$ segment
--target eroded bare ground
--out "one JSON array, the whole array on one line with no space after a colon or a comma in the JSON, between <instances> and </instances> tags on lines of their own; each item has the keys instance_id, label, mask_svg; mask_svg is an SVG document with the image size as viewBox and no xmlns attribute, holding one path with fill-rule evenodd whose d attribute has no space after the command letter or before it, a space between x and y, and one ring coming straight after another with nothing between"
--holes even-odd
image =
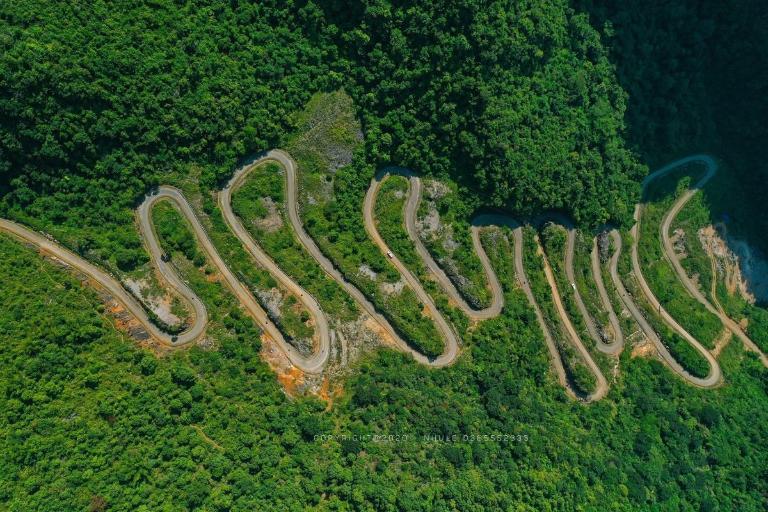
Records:
<instances>
[{"instance_id":1,"label":"eroded bare ground","mask_svg":"<svg viewBox=\"0 0 768 512\"><path fill-rule=\"evenodd\" d=\"M123 281L127 287L137 298L143 302L148 309L154 313L157 317L168 325L174 327L185 324L189 321L189 314L187 310L183 318L174 313L174 308L177 312L181 309L173 303L178 300L169 291L165 290L161 293L154 293L150 284L148 278L135 279L127 278Z\"/></svg>"},{"instance_id":2,"label":"eroded bare ground","mask_svg":"<svg viewBox=\"0 0 768 512\"><path fill-rule=\"evenodd\" d=\"M383 293L388 296L398 295L402 292L406 285L406 282L402 278L397 281L393 283L388 282L384 282L380 283L379 287L382 292Z\"/></svg>"},{"instance_id":3,"label":"eroded bare ground","mask_svg":"<svg viewBox=\"0 0 768 512\"><path fill-rule=\"evenodd\" d=\"M383 345L396 349L396 343L388 337L387 333L380 328L379 324L366 315L362 315L355 320L348 322L335 322L331 334L333 341L329 361L323 372L316 374L307 373L292 364L286 355L272 339L265 335L261 336L262 347L261 354L262 358L276 375L286 394L290 396L297 396L310 394L318 396L330 404L342 391L341 378L349 373L352 366L365 354Z\"/></svg>"},{"instance_id":4,"label":"eroded bare ground","mask_svg":"<svg viewBox=\"0 0 768 512\"><path fill-rule=\"evenodd\" d=\"M359 144L363 139L363 133L359 122L354 113L354 109L351 98L342 92L336 92L313 99L313 103L309 110L309 114L301 119L299 125L299 131L303 134L291 144L298 147L309 147L320 154L327 164L327 171L333 172L351 163L354 153L355 144ZM350 140L337 140L334 136L348 131L352 133L345 134Z\"/></svg>"},{"instance_id":5,"label":"eroded bare ground","mask_svg":"<svg viewBox=\"0 0 768 512\"><path fill-rule=\"evenodd\" d=\"M249 311L265 332L262 336L262 357L272 368L288 394L315 394L330 401L339 388L339 379L362 354L380 345L391 346L404 350L404 342L358 290L350 286L311 241L303 230L297 212L289 210L289 217L302 242L310 253L333 278L345 287L365 311L356 321L344 323L334 320L325 324L327 342L320 363L308 365L305 372L301 363L303 359L286 349L282 334L273 327L267 316L254 301ZM142 345L160 353L178 348L174 343L159 343L163 338L135 303L134 299L107 275L62 249L51 245L40 236L4 220L4 228L41 248L45 247L52 253L46 256L56 262L58 257L69 263L59 265L74 271L82 281L96 288L117 326L127 332ZM713 226L709 226L698 233L705 250L710 254L718 272L723 274L731 293L740 293L749 300L765 300L765 294L768 289L768 264L744 242L721 237ZM705 379L695 379L666 354L661 343L650 338L641 341L633 333L628 337L633 339L632 357L658 357L663 359L679 374L699 387L711 387L710 379L716 386L719 379L719 368L713 359L728 343L732 336L726 331L718 340L711 354L702 348L703 355L712 361L713 373ZM450 226L441 226L438 211L429 210L421 228L422 233L442 233L443 248L448 252L457 248ZM442 329L447 339L448 351L440 357L444 360L430 360L410 350L416 360L433 366L444 366L451 363L458 353L458 343L451 328L444 324ZM280 290L271 290L259 298L276 317L281 309L283 298L275 295ZM245 303L249 296L237 286L236 279L222 261L216 266L232 289L240 291L238 298ZM673 247L679 257L686 246L685 233L679 229L665 245L668 255ZM429 297L398 260L394 258L402 277L398 285L409 275L409 285L421 293L422 302L431 304ZM285 167L286 173L295 176L295 164L286 154L276 151L265 157L277 160ZM216 349L211 339L206 336L204 327L191 341L207 349ZM550 269L545 265L555 301L561 317L566 318ZM433 200L446 192L446 188L434 180L427 188L427 193ZM173 320L169 298L165 302L155 303L155 309L164 315L164 319ZM193 224L211 257L218 257L200 226ZM165 187L164 195L174 197L180 206L188 206L179 190ZM291 206L296 207L295 178L287 179ZM376 196L368 194L364 213L367 228L372 225L370 198ZM585 359L591 360L587 351L583 348L576 332L571 328L571 336ZM424 311L437 323L445 323L436 308L432 305L430 311ZM634 243L632 255L634 272L637 278L641 277ZM516 252L515 258L518 274L524 276L521 252ZM608 245L605 240L598 240L602 261L606 259ZM600 399L607 390L607 383L602 382L594 399ZM668 169L681 164L679 160L648 178L663 174ZM360 272L374 278L378 277L369 269L361 267ZM612 265L612 277L618 288L621 280L614 276L615 269ZM197 320L206 313L204 308L194 315ZM385 247L375 231L369 234ZM562 369L555 356L554 365L562 374ZM129 314L119 301L123 301L134 315ZM642 210L638 208L635 213L637 223ZM523 276L521 284L531 294ZM142 283L132 283L140 293ZM690 343L699 348L696 339L688 339ZM614 379L618 374L618 366L613 366ZM193 213L187 213L192 220L197 221ZM516 232L518 238L522 236L519 226ZM617 232L613 232L618 241L620 249L620 239ZM89 275L100 282L91 283ZM645 290L648 300L655 299ZM522 244L522 239L516 240L516 246ZM596 375L601 378L600 370L595 369ZM188 300L199 300L193 295ZM314 342L307 349L315 348ZM388 290L393 294L400 290ZM630 309L631 301L625 304ZM708 158L699 156L687 158ZM675 218L670 211L669 218ZM491 275L492 269L485 269ZM273 273L281 272L273 268ZM673 318L666 321L674 323ZM731 329L739 329L734 325Z\"/></svg>"},{"instance_id":6,"label":"eroded bare ground","mask_svg":"<svg viewBox=\"0 0 768 512\"><path fill-rule=\"evenodd\" d=\"M657 356L657 352L653 344L644 337L643 340L638 342L634 344L631 353L631 357L634 358L639 357L648 358L652 358Z\"/></svg>"},{"instance_id":7,"label":"eroded bare ground","mask_svg":"<svg viewBox=\"0 0 768 512\"><path fill-rule=\"evenodd\" d=\"M750 304L757 302L768 302L768 262L754 249L747 242L727 236L721 236L721 231L726 231L723 225L714 226L710 225L698 230L698 237L706 253L714 260L718 277L724 282L729 295L738 294Z\"/></svg>"},{"instance_id":8,"label":"eroded bare ground","mask_svg":"<svg viewBox=\"0 0 768 512\"><path fill-rule=\"evenodd\" d=\"M283 221L279 205L269 196L259 197L259 201L266 211L266 215L260 218L253 219L253 224L260 230L270 233L277 231L283 226Z\"/></svg>"}]
</instances>

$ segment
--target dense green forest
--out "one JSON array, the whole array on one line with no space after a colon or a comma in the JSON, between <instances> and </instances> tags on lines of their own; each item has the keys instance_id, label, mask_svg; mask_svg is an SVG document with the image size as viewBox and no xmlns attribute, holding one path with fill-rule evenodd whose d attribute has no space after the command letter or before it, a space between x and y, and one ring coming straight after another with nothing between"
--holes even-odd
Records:
<instances>
[{"instance_id":1,"label":"dense green forest","mask_svg":"<svg viewBox=\"0 0 768 512\"><path fill-rule=\"evenodd\" d=\"M576 0L577 7L590 13L592 24L601 31L615 63L620 84L629 94L626 119L628 142L650 166L660 165L672 158L694 151L706 151L722 159L725 172L737 175L732 188L733 198L725 205L710 205L733 220L731 229L768 253L768 218L759 199L768 193L768 174L765 163L768 134L763 127L768 114L768 52L768 11L760 0L718 0L670 2L655 0L640 3L597 0Z\"/></svg>"},{"instance_id":2,"label":"dense green forest","mask_svg":"<svg viewBox=\"0 0 768 512\"><path fill-rule=\"evenodd\" d=\"M635 181L645 170L623 141L625 109L630 143L650 164L694 147L715 150L745 177L745 187L766 187L759 169L765 135L758 125L765 116L763 61L768 31L760 2L653 2L641 5L579 0L574 8L563 2L496 2L482 8L474 1L396 6L378 0L356 4L299 2L277 5L172 3L164 1L136 2L42 3L30 0L5 4L0 9L0 189L3 213L62 232L90 226L92 238L79 243L112 250L132 243L111 228L128 223L127 211L149 187L194 163L203 168L201 180L211 187L245 155L281 144L292 122L291 115L316 91L345 87L352 95L364 121L368 162L375 164L393 163L467 182L490 204L528 214L548 208L566 209L580 222L595 225L607 220L626 222L638 190Z\"/></svg>"},{"instance_id":3,"label":"dense green forest","mask_svg":"<svg viewBox=\"0 0 768 512\"><path fill-rule=\"evenodd\" d=\"M501 276L509 306L502 317L481 324L468 341L472 353L450 368L435 371L416 364L400 354L384 350L363 360L345 384L345 392L331 408L311 397L287 400L268 367L258 358L259 343L246 316L223 332L219 351L195 349L159 359L129 342L98 314L101 307L93 292L20 245L0 235L0 287L0 356L5 377L0 382L0 500L6 510L480 510L494 509L559 510L583 507L602 510L631 510L662 507L669 510L764 510L768 464L762 442L768 434L768 373L736 343L728 346L720 358L730 383L718 391L700 391L685 384L659 363L623 357L621 377L606 400L585 407L567 398L555 380L535 321L520 290L513 291L511 250L502 237L496 246L486 243L496 268L511 270ZM371 441L373 435L401 435L399 440ZM500 439L465 440L464 436L501 435ZM441 442L440 438L456 435L457 441Z\"/></svg>"},{"instance_id":4,"label":"dense green forest","mask_svg":"<svg viewBox=\"0 0 768 512\"><path fill-rule=\"evenodd\" d=\"M462 195L445 208L466 228L465 205L504 208L521 217L554 208L570 215L584 228L610 221L627 226L646 168L683 153L705 150L721 158L734 195L702 206L716 216L728 215L734 230L768 252L768 217L759 209L766 192L764 119L768 118L768 12L759 0L612 2L602 0L401 2L387 0L262 2L60 1L19 0L0 4L0 215L52 233L63 243L112 270L129 271L147 262L131 212L147 191L164 182L194 191L226 260L247 275L248 258L227 232L210 195L247 156L275 147L288 147L307 171L311 160L295 133L307 130L304 108L316 92L346 90L362 123L362 138L348 165L333 174L335 201L304 210L307 230L346 273L361 261L375 261L388 271L383 255L375 254L360 222L360 203L375 169L394 163L443 179ZM336 385L341 389L328 404L312 396L287 397L260 354L259 331L221 284L206 280L205 259L172 209L155 211L165 247L210 311L216 351L197 347L158 357L117 330L94 291L19 243L0 234L0 510L206 510L472 511L489 510L765 510L768 506L768 371L738 343L728 344L719 357L726 383L715 391L692 388L655 360L623 354L608 397L587 407L569 399L554 376L541 333L523 292L515 287L511 240L503 230L484 233L483 242L505 290L504 314L468 330L459 360L447 369L431 370L390 349L366 353ZM254 235L277 260L341 317L353 316L354 304L310 262L286 229ZM414 268L399 221L398 181L390 181L378 207L386 237ZM706 371L698 354L659 325L674 355L694 373ZM257 175L237 200L270 194L281 203L280 179ZM425 334L425 348L438 353L442 342ZM319 186L326 174L308 172L301 178ZM412 304L403 304L392 322L412 314ZM466 255L457 255L460 269L476 266ZM561 241L544 240L553 257ZM240 202L238 214L260 216ZM253 269L253 286L268 278ZM532 275L546 301L545 281ZM571 375L589 389L588 375ZM527 243L526 258L537 259Z\"/></svg>"},{"instance_id":5,"label":"dense green forest","mask_svg":"<svg viewBox=\"0 0 768 512\"><path fill-rule=\"evenodd\" d=\"M0 164L4 213L41 226L92 227L98 248L105 250L128 243L110 232L129 221L127 210L150 186L194 163L203 167L202 180L212 186L246 155L278 145L291 123L291 116L315 91L345 86L360 109L365 127L367 153L371 164L396 163L437 174L450 174L474 183L492 205L507 205L526 213L550 207L567 209L582 221L625 220L637 192L635 181L643 169L625 148L621 136L626 95L619 86L603 45L583 14L577 14L563 2L499 3L482 8L473 1L397 8L384 2L266 4L143 2L48 3L24 1L4 4L0 9Z\"/></svg>"}]
</instances>

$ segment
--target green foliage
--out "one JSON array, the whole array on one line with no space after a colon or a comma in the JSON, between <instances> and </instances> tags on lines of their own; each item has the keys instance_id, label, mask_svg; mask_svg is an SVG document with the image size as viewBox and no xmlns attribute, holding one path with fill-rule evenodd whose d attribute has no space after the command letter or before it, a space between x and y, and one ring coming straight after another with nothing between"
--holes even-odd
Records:
<instances>
[{"instance_id":1,"label":"green foliage","mask_svg":"<svg viewBox=\"0 0 768 512\"><path fill-rule=\"evenodd\" d=\"M192 232L182 219L180 215L169 202L163 201L158 204L153 208L152 215L152 221L158 236L164 243L169 252L179 252L198 267L202 267L205 262L205 256L198 250L196 240Z\"/></svg>"},{"instance_id":2,"label":"green foliage","mask_svg":"<svg viewBox=\"0 0 768 512\"><path fill-rule=\"evenodd\" d=\"M449 509L535 509L583 507L626 511L674 506L696 509L711 505L724 509L759 510L765 506L767 460L761 441L768 436L768 379L760 363L732 343L720 357L728 381L722 388L705 392L686 385L657 362L629 358L622 367L623 377L607 400L586 408L568 399L554 377L538 325L514 279L510 244L486 235L483 240L504 287L507 305L502 316L480 324L467 341L470 355L449 368L434 372L392 351L381 351L363 360L345 385L346 394L329 410L312 398L287 399L259 355L258 333L238 309L228 310L233 327L228 335L214 324L220 344L218 351L189 350L162 359L135 347L101 318L95 294L7 237L0 235L0 289L10 291L0 295L0 427L7 435L0 439L0 498L9 509L72 510L100 503L110 510L161 509L171 502L180 507L216 510L367 509L402 510ZM351 435L407 434L405 441L380 442L355 439ZM190 281L216 317L229 306L210 302L200 284ZM463 440L477 434L508 434L507 441ZM315 441L314 435L335 434L335 439ZM429 440L455 435L456 441Z\"/></svg>"},{"instance_id":3,"label":"green foliage","mask_svg":"<svg viewBox=\"0 0 768 512\"><path fill-rule=\"evenodd\" d=\"M222 180L242 156L278 145L292 126L302 130L330 117L329 139L286 140L290 149L305 150L301 158L321 166L334 160L334 148L359 141L362 134L354 116L336 116L334 95L314 97L316 116L294 115L314 92L344 85L364 118L366 160L377 166L394 163L455 178L481 194L487 204L504 205L528 213L550 207L567 208L583 223L626 219L638 189L634 181L643 170L624 148L621 136L626 96L619 87L596 30L562 1L510 6L503 2L481 7L468 0L449 6L435 3L404 10L374 2L270 5L209 6L195 2L180 6L164 0L149 4L93 2L73 7L27 0L2 6L0 51L0 190L3 210L17 219L54 232L72 247L85 231L92 237L96 256L106 261L124 241L115 233L131 224L130 208L153 184L173 182L194 161L201 169L200 179L209 188Z\"/></svg>"},{"instance_id":4,"label":"green foliage","mask_svg":"<svg viewBox=\"0 0 768 512\"><path fill-rule=\"evenodd\" d=\"M640 224L640 241L638 249L644 276L659 301L674 319L706 347L712 349L716 340L722 331L722 325L718 318L709 312L690 296L678 279L670 263L664 256L659 229L664 215L678 196L688 188L690 183L697 180L701 173L700 168L693 166L670 174L653 183L649 188Z\"/></svg>"},{"instance_id":5,"label":"green foliage","mask_svg":"<svg viewBox=\"0 0 768 512\"><path fill-rule=\"evenodd\" d=\"M574 347L552 298L552 292L545 275L543 255L539 254L536 249L537 245L533 228L527 226L524 230L524 243L523 252L525 273L533 294L542 313L559 352L568 379L575 387L576 392L586 396L596 387L596 378ZM561 237L557 231L563 229L551 224L548 230L550 240L554 242ZM569 314L569 319L574 320L575 306ZM553 258L549 255L550 266ZM555 270L559 275L563 270Z\"/></svg>"},{"instance_id":6,"label":"green foliage","mask_svg":"<svg viewBox=\"0 0 768 512\"><path fill-rule=\"evenodd\" d=\"M179 5L174 2L92 2L69 5L24 0L0 6L0 144L0 191L5 214L52 232L73 248L84 233L91 237L95 257L107 262L116 249L129 243L140 249L131 211L139 198L154 184L171 182L194 161L202 168L201 180L210 187L232 170L238 160L249 153L274 147L290 125L289 113L300 109L313 92L338 82L328 71L333 63L322 56L336 53L318 41L313 44L304 32L312 29L306 13L298 8L261 5L219 6L197 3Z\"/></svg>"},{"instance_id":7,"label":"green foliage","mask_svg":"<svg viewBox=\"0 0 768 512\"><path fill-rule=\"evenodd\" d=\"M763 352L768 352L768 311L763 308L753 307L748 309L748 326L747 333Z\"/></svg>"},{"instance_id":8,"label":"green foliage","mask_svg":"<svg viewBox=\"0 0 768 512\"><path fill-rule=\"evenodd\" d=\"M585 15L574 12L564 1L519 3L500 1L481 5L469 0L455 3L434 2L403 9L386 2L366 2L354 7L342 2L326 4L326 27L334 27L349 56L350 92L363 112L368 154L377 165L391 163L439 175L450 175L479 192L487 204L510 207L526 215L547 208L567 209L580 222L597 224L610 218L626 221L638 190L635 180L644 170L627 151L621 138L626 96L617 83L607 53Z\"/></svg>"},{"instance_id":9,"label":"green foliage","mask_svg":"<svg viewBox=\"0 0 768 512\"><path fill-rule=\"evenodd\" d=\"M421 261L411 242L404 225L403 212L409 190L408 180L401 176L391 176L384 180L377 194L374 212L377 228L380 234L390 248L405 263L410 266L421 265Z\"/></svg>"},{"instance_id":10,"label":"green foliage","mask_svg":"<svg viewBox=\"0 0 768 512\"><path fill-rule=\"evenodd\" d=\"M765 197L765 151L765 7L759 1L622 3L580 2L609 38L618 73L587 17L562 1L421 3L402 7L387 1L257 3L153 2L47 2L20 0L0 5L0 214L49 232L82 255L113 270L133 272L148 261L134 226L133 208L144 193L158 183L184 184L190 175L203 186L199 197L215 244L252 284L270 284L234 253L208 191L231 173L239 158L285 143L301 162L303 190L333 192L314 206L302 197L303 219L325 253L405 331L422 321L417 308L388 305L357 271L363 262L391 282L394 270L367 238L360 219L361 200L375 169L393 163L454 181L480 198L465 204L503 206L525 214L552 208L566 210L581 224L628 220L643 169L626 149L623 115L628 101L629 140L654 162L720 137L717 151L740 177L740 197ZM194 250L177 219L168 223L163 243L175 249L174 263L209 308L215 350L192 349L161 358L135 347L98 314L104 310L92 292L3 235L0 241L0 503L9 510L532 510L761 510L766 508L768 379L765 369L734 342L721 355L726 385L712 392L692 389L657 362L628 358L608 399L586 408L569 401L553 376L536 320L514 282L508 241L485 242L507 295L504 314L471 330L458 364L435 372L386 349L366 357L343 384L346 391L329 410L313 398L287 399L259 355L259 332L226 290L180 254ZM733 222L765 247L768 218L758 200L730 204ZM278 249L264 245L303 285L314 276L291 244ZM701 357L656 324L678 359L696 374ZM350 434L410 434L405 442L360 442ZM478 432L527 436L525 441L463 441ZM349 95L315 95L308 113L295 115L314 92L342 87ZM326 128L321 138L304 137L319 119ZM758 334L768 332L757 311L749 319ZM422 436L455 435L458 442L423 441ZM352 104L361 114L366 138L361 142ZM336 303L337 292L327 288L326 302ZM317 434L350 435L317 441ZM462 333L467 321L451 316Z\"/></svg>"},{"instance_id":11,"label":"green foliage","mask_svg":"<svg viewBox=\"0 0 768 512\"><path fill-rule=\"evenodd\" d=\"M320 266L306 253L295 235L285 214L284 193L284 172L278 164L268 163L253 170L232 198L232 208L242 221L244 226L265 251L272 257L287 274L291 276L320 302L323 311L329 314L338 315L343 321L352 319L357 308L353 301L334 280L327 276ZM274 204L275 212L268 211L262 198L270 198ZM268 225L262 222L268 218Z\"/></svg>"}]
</instances>

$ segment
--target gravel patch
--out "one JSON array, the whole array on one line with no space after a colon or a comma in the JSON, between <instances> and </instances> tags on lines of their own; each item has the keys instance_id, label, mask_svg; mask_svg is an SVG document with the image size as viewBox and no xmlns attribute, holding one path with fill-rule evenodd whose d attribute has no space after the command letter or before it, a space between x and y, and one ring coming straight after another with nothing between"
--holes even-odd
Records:
<instances>
[{"instance_id":1,"label":"gravel patch","mask_svg":"<svg viewBox=\"0 0 768 512\"><path fill-rule=\"evenodd\" d=\"M161 321L170 326L176 326L182 324L182 319L171 312L172 304L172 299L170 295L154 296L147 296L146 292L148 285L145 280L135 280L128 278L124 282L131 292L145 304Z\"/></svg>"},{"instance_id":2,"label":"gravel patch","mask_svg":"<svg viewBox=\"0 0 768 512\"><path fill-rule=\"evenodd\" d=\"M392 295L399 294L404 289L406 282L402 279L401 279L394 283L382 283L380 286L381 291L385 294L390 296Z\"/></svg>"},{"instance_id":3,"label":"gravel patch","mask_svg":"<svg viewBox=\"0 0 768 512\"><path fill-rule=\"evenodd\" d=\"M418 234L422 239L427 241L432 240L437 237L438 234L441 227L439 213L435 208L430 207L426 216L420 219L417 219L416 225Z\"/></svg>"},{"instance_id":4,"label":"gravel patch","mask_svg":"<svg viewBox=\"0 0 768 512\"><path fill-rule=\"evenodd\" d=\"M367 277L374 282L377 278L377 273L366 264L362 264L358 269L359 275Z\"/></svg>"},{"instance_id":5,"label":"gravel patch","mask_svg":"<svg viewBox=\"0 0 768 512\"><path fill-rule=\"evenodd\" d=\"M274 232L280 229L283 225L283 221L279 205L270 197L261 197L259 200L267 212L267 215L260 219L254 220L255 225L261 230L268 232Z\"/></svg>"},{"instance_id":6,"label":"gravel patch","mask_svg":"<svg viewBox=\"0 0 768 512\"><path fill-rule=\"evenodd\" d=\"M450 188L446 185L439 181L435 180L427 180L424 190L425 190L425 195L429 200L434 201L438 200L444 197L450 193Z\"/></svg>"},{"instance_id":7,"label":"gravel patch","mask_svg":"<svg viewBox=\"0 0 768 512\"><path fill-rule=\"evenodd\" d=\"M268 290L257 290L256 293L262 305L266 310L269 316L274 319L272 320L281 318L281 310L283 302L283 296L279 289L275 288L271 288Z\"/></svg>"}]
</instances>

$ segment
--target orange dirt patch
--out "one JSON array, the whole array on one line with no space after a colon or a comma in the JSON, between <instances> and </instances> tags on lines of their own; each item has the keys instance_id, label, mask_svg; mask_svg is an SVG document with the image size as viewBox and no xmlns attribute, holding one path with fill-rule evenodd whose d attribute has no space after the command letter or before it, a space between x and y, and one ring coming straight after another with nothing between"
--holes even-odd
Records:
<instances>
[{"instance_id":1,"label":"orange dirt patch","mask_svg":"<svg viewBox=\"0 0 768 512\"><path fill-rule=\"evenodd\" d=\"M631 353L631 358L642 357L652 357L656 355L656 350L652 343L646 343L641 343L634 346Z\"/></svg>"},{"instance_id":2,"label":"orange dirt patch","mask_svg":"<svg viewBox=\"0 0 768 512\"><path fill-rule=\"evenodd\" d=\"M147 349L153 353L158 357L162 357L172 351L175 347L170 347L161 343L156 339L146 333L142 324L127 312L127 311L121 303L114 300L103 300L105 307L105 312L110 318L115 328L122 332L141 348ZM140 337L135 334L139 332L143 333Z\"/></svg>"},{"instance_id":3,"label":"orange dirt patch","mask_svg":"<svg viewBox=\"0 0 768 512\"><path fill-rule=\"evenodd\" d=\"M107 313L114 318L114 322L117 328L122 331L129 331L133 327L139 323L131 318L126 318L121 314L125 312L125 310L121 304L117 302L113 302L107 305Z\"/></svg>"},{"instance_id":4,"label":"orange dirt patch","mask_svg":"<svg viewBox=\"0 0 768 512\"><path fill-rule=\"evenodd\" d=\"M327 376L325 376L320 387L318 391L318 396L322 399L328 403L328 408L330 408L332 402L332 398L330 388L330 382Z\"/></svg>"},{"instance_id":5,"label":"orange dirt patch","mask_svg":"<svg viewBox=\"0 0 768 512\"><path fill-rule=\"evenodd\" d=\"M279 372L291 367L293 366L288 360L272 338L265 333L262 333L260 338L262 345L261 356L267 362L274 371Z\"/></svg>"},{"instance_id":6,"label":"orange dirt patch","mask_svg":"<svg viewBox=\"0 0 768 512\"><path fill-rule=\"evenodd\" d=\"M296 396L300 387L304 381L304 374L300 369L293 367L282 373L277 373L277 378L283 387L286 393L290 396Z\"/></svg>"},{"instance_id":7,"label":"orange dirt patch","mask_svg":"<svg viewBox=\"0 0 768 512\"><path fill-rule=\"evenodd\" d=\"M324 376L321 384L316 394L320 398L327 403L326 411L329 411L332 407L335 399L343 395L343 388L340 382L332 385L329 376Z\"/></svg>"},{"instance_id":8,"label":"orange dirt patch","mask_svg":"<svg viewBox=\"0 0 768 512\"><path fill-rule=\"evenodd\" d=\"M261 357L270 367L270 368L276 375L285 392L290 396L297 396L302 388L306 380L306 376L302 370L292 365L284 353L277 346L276 342L270 337L263 333L261 337L262 344Z\"/></svg>"},{"instance_id":9,"label":"orange dirt patch","mask_svg":"<svg viewBox=\"0 0 768 512\"><path fill-rule=\"evenodd\" d=\"M386 331L372 318L368 317L364 322L364 326L378 336L384 345L391 347L396 347L397 344L390 334Z\"/></svg>"}]
</instances>

